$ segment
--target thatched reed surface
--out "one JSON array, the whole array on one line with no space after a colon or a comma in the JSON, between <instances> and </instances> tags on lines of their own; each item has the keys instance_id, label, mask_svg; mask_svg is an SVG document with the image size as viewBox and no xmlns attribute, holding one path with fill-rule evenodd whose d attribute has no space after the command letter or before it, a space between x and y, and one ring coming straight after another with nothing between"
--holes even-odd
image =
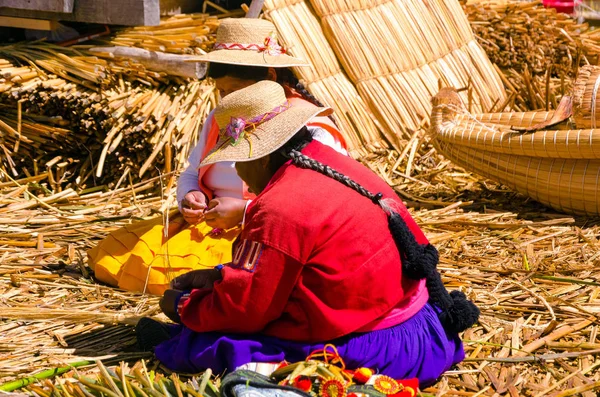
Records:
<instances>
[{"instance_id":1,"label":"thatched reed surface","mask_svg":"<svg viewBox=\"0 0 600 397\"><path fill-rule=\"evenodd\" d=\"M93 357L116 359L137 359L148 356L134 351L135 336L131 327L141 316L152 316L158 314L157 298L118 290L94 283L84 263L85 251L110 231L131 220L132 216L145 216L160 209L162 199L146 194L156 181L148 181L141 185L106 194L94 193L84 196L71 194L55 203L41 197L32 202L21 197L36 183L22 180L17 183L2 184L0 196L0 271L0 383L38 371Z\"/></svg>"},{"instance_id":2,"label":"thatched reed surface","mask_svg":"<svg viewBox=\"0 0 600 397\"><path fill-rule=\"evenodd\" d=\"M555 213L491 182L475 177L438 156L420 132L410 142L410 151L399 159L397 152L380 152L364 160L393 186L412 208L413 215L439 250L444 281L450 288L462 288L482 307L481 323L463 335L468 359L427 392L461 396L526 395L572 395L582 387L591 392L600 380L595 364L600 347L597 337L600 286L596 269L600 259L600 227L589 218L575 218ZM141 315L158 314L157 299L96 285L87 271L84 252L110 231L125 223L147 216L160 216L168 206L163 198L145 195L141 190L134 197L128 188L119 192L85 197L74 196L46 207L19 209L2 213L4 227L0 232L0 313L1 345L0 375L2 382L41 370L90 357L133 350L132 328L124 325L109 326L114 323L129 324ZM1 191L3 205L21 202L19 186L4 184Z\"/></svg>"},{"instance_id":3,"label":"thatched reed surface","mask_svg":"<svg viewBox=\"0 0 600 397\"><path fill-rule=\"evenodd\" d=\"M286 48L291 54L311 62L312 66L308 67L294 68L296 75L303 80L311 93L324 103L336 110L335 118L348 142L351 154L355 157L367 154L370 150L388 147L387 143L382 138L381 133L374 121L370 111L365 102L344 72L333 50L327 41L319 20L315 15L309 2L304 0L292 1L266 0L267 15L274 23Z\"/></svg>"},{"instance_id":4,"label":"thatched reed surface","mask_svg":"<svg viewBox=\"0 0 600 397\"><path fill-rule=\"evenodd\" d=\"M319 97L327 91L334 96L321 97L342 114L373 113L387 141L400 151L403 147L401 139L410 137L411 133L427 121L431 107L429 101L440 83L458 87L472 87L464 95L476 110L487 111L494 105L504 103L506 98L500 79L484 53L474 39L469 25L457 1L433 1L426 4L420 1L335 2L317 1L292 1L266 0L267 16L272 19L289 48L294 54L305 57L313 62L313 69L305 75L305 68L298 68L297 73L307 80L309 88ZM369 148L387 147L370 129L353 128L353 134ZM348 97L352 99L359 107L348 102ZM363 110L365 101L369 107Z\"/></svg>"}]
</instances>

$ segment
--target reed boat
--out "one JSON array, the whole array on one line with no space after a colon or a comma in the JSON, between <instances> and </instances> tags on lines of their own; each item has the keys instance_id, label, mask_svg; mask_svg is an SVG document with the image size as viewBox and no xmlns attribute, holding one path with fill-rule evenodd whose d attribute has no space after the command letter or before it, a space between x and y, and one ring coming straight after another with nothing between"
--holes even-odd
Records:
<instances>
[{"instance_id":1,"label":"reed boat","mask_svg":"<svg viewBox=\"0 0 600 397\"><path fill-rule=\"evenodd\" d=\"M596 128L596 122L600 126L595 112L600 103L596 99L600 86L600 67L590 66L582 69L574 86L572 96L564 98L556 111L541 112L470 114L456 91L450 88L442 88L432 101L431 134L435 148L448 159L468 170L498 182L558 211L582 215L600 215L600 128ZM600 120L600 108L597 116Z\"/></svg>"}]
</instances>

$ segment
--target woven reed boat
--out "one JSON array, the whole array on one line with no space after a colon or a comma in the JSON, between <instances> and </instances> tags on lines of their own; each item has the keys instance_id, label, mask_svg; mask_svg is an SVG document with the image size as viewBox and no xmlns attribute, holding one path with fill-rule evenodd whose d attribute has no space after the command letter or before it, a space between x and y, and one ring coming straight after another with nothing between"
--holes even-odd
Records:
<instances>
[{"instance_id":1,"label":"woven reed boat","mask_svg":"<svg viewBox=\"0 0 600 397\"><path fill-rule=\"evenodd\" d=\"M431 130L434 145L448 159L468 170L501 183L517 191L559 211L583 215L600 215L600 129L595 128L597 120L596 109L600 104L596 99L600 84L600 67L589 66L582 69L574 86L573 95L564 99L557 111L542 112L480 114L469 114L456 91L449 88L442 89L433 99Z\"/></svg>"}]
</instances>

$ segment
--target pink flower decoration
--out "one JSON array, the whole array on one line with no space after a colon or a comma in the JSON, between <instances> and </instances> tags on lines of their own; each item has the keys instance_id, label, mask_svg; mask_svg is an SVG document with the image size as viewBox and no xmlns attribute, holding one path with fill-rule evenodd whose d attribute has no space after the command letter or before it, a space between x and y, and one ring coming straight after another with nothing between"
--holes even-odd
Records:
<instances>
[{"instance_id":1,"label":"pink flower decoration","mask_svg":"<svg viewBox=\"0 0 600 397\"><path fill-rule=\"evenodd\" d=\"M277 41L272 37L268 36L265 40L265 47L264 52L268 54L268 55L275 56L285 53L285 51L282 46L279 45Z\"/></svg>"},{"instance_id":2,"label":"pink flower decoration","mask_svg":"<svg viewBox=\"0 0 600 397\"><path fill-rule=\"evenodd\" d=\"M231 121L226 128L226 135L232 138L235 144L238 141L246 126L246 122L243 118L239 118L231 117Z\"/></svg>"}]
</instances>

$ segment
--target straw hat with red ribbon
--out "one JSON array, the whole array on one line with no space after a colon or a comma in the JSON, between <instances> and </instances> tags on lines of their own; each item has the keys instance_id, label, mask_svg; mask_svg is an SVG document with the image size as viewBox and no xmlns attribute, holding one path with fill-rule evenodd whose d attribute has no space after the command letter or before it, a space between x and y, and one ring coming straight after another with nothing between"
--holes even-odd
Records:
<instances>
[{"instance_id":1,"label":"straw hat with red ribbon","mask_svg":"<svg viewBox=\"0 0 600 397\"><path fill-rule=\"evenodd\" d=\"M307 102L293 105L286 98L283 87L276 82L265 80L252 85L225 96L215 110L214 116L220 131L219 138L216 145L201 162L200 166L226 161L242 162L258 159L276 151L288 141L308 122L314 117L330 115L333 109L326 107L318 107Z\"/></svg>"},{"instance_id":2,"label":"straw hat with red ribbon","mask_svg":"<svg viewBox=\"0 0 600 397\"><path fill-rule=\"evenodd\" d=\"M286 54L286 50L278 43L276 29L271 22L263 19L249 18L228 18L222 20L217 30L216 41L212 51L201 56L191 58L189 60L249 66L279 67L308 66L307 62Z\"/></svg>"}]
</instances>

